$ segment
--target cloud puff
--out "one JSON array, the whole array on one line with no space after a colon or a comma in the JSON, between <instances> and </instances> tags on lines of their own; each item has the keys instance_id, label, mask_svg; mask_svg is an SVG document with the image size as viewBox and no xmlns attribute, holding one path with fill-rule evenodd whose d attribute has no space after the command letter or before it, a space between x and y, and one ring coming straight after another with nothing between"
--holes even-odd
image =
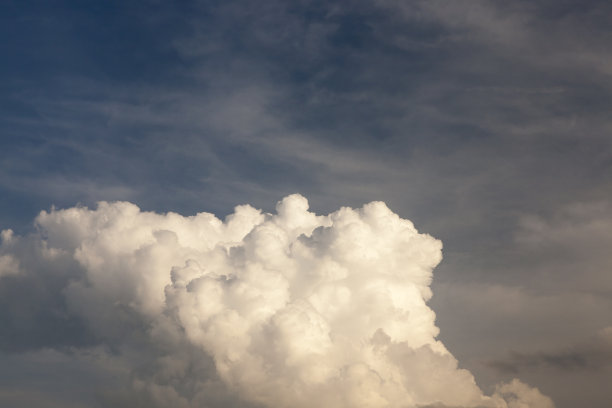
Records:
<instances>
[{"instance_id":1,"label":"cloud puff","mask_svg":"<svg viewBox=\"0 0 612 408\"><path fill-rule=\"evenodd\" d=\"M9 254L0 255L0 278L3 276L15 275L19 273L19 262L13 255ZM2 242L8 246L13 239L13 230L3 230L0 235L1 242Z\"/></svg>"},{"instance_id":2,"label":"cloud puff","mask_svg":"<svg viewBox=\"0 0 612 408\"><path fill-rule=\"evenodd\" d=\"M469 372L458 367L458 363L438 339L434 313L428 306L432 270L441 260L442 242L418 232L410 221L402 219L381 202L372 202L358 209L344 208L323 217L308 211L308 201L300 195L291 195L278 202L275 214L266 214L247 205L238 207L223 222L208 212L186 217L174 213L158 214L143 211L127 202L100 203L96 210L80 207L41 213L36 220L38 234L16 239L8 232L3 232L2 263L15 274L3 274L0 286L28 288L27 281L50 280L53 290L41 299L22 292L19 297L33 303L32 310L50 309L85 333L86 341L64 344L88 348L101 344L113 350L112 357L133 365L133 394L144 395L150 406L220 406L235 394L245 403L277 408L322 406L345 407L417 407L424 406L520 408L552 408L551 400L516 380L498 387L494 396L484 396ZM13 324L9 329L25 337L41 330Z\"/></svg>"}]
</instances>

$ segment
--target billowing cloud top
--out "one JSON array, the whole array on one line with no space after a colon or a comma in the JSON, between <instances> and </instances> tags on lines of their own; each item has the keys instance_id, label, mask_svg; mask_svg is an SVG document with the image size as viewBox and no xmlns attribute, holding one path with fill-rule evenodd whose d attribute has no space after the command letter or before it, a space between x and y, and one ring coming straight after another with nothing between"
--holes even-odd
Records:
<instances>
[{"instance_id":1,"label":"billowing cloud top","mask_svg":"<svg viewBox=\"0 0 612 408\"><path fill-rule=\"evenodd\" d=\"M145 350L155 366L146 372L133 367L134 389L149 395L152 406L217 406L234 393L245 403L271 407L396 408L430 406L518 408L553 408L552 400L517 380L499 386L492 396L483 395L470 372L458 368L456 360L436 337L435 315L426 302L431 296L432 269L441 261L442 242L418 232L410 221L402 219L381 202L372 202L359 209L343 208L324 217L309 212L306 198L293 194L278 202L275 214L265 214L248 205L240 206L223 221L205 212L188 218L174 213L158 214L143 211L127 202L100 203L96 210L80 207L41 213L37 218L38 233L23 238L4 230L0 262L0 287L4 293L12 286L36 280L48 283L45 295L7 301L55 311L53 319L87 334L46 344L33 342L31 347L108 347L129 365L135 349ZM5 311L2 316L12 337L44 336L44 328L29 329L14 323L18 319ZM210 391L219 382L226 391Z\"/></svg>"}]
</instances>

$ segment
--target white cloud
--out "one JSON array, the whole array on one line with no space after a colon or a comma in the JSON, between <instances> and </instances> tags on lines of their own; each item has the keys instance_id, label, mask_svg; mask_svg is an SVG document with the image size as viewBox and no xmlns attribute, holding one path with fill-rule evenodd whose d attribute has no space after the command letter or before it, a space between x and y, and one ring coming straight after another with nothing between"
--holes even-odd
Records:
<instances>
[{"instance_id":1,"label":"white cloud","mask_svg":"<svg viewBox=\"0 0 612 408\"><path fill-rule=\"evenodd\" d=\"M100 203L96 210L80 207L41 213L36 220L40 233L29 238L29 249L45 252L44 262L29 265L28 278L49 272L49 265L71 257L77 276L68 274L60 293L65 297L67 314L81 318L100 341L121 352L126 361L138 361L137 354L147 354L153 365L146 374L135 369L134 392L147 394L158 406L216 406L206 400L220 400L209 391L218 380L245 401L273 408L322 406L345 407L411 407L433 405L510 408L549 408L553 404L536 390L517 381L501 386L492 397L484 396L470 372L458 368L458 363L438 339L434 313L428 306L432 270L442 259L440 240L418 232L410 221L402 219L378 201L356 209L345 207L323 217L310 212L305 197L292 194L278 203L276 214L265 214L247 205L238 207L224 222L208 212L186 217L173 213L155 215L126 202ZM7 257L27 256L25 249L15 250L3 243Z\"/></svg>"},{"instance_id":2,"label":"white cloud","mask_svg":"<svg viewBox=\"0 0 612 408\"><path fill-rule=\"evenodd\" d=\"M13 255L0 252L0 279L4 276L15 275L19 274L19 262ZM9 229L0 231L0 241L4 247L10 247L14 239L14 234L12 230Z\"/></svg>"},{"instance_id":3,"label":"white cloud","mask_svg":"<svg viewBox=\"0 0 612 408\"><path fill-rule=\"evenodd\" d=\"M0 255L0 277L12 275L15 275L19 273L19 262L11 255Z\"/></svg>"}]
</instances>

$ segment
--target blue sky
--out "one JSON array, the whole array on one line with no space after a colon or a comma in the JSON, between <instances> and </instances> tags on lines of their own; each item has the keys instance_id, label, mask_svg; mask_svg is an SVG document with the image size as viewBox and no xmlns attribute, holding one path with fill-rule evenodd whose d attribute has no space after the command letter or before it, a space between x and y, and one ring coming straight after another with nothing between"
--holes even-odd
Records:
<instances>
[{"instance_id":1,"label":"blue sky","mask_svg":"<svg viewBox=\"0 0 612 408\"><path fill-rule=\"evenodd\" d=\"M597 367L588 363L602 330L612 325L612 259L608 253L612 240L612 156L610 22L612 7L605 1L389 1L182 1L8 1L0 5L0 227L23 235L33 231L32 221L40 211L117 200L131 201L145 210L186 214L208 211L223 217L244 202L270 212L281 197L298 191L309 199L311 208L322 213L379 199L423 231L443 240L445 258L434 274L432 306L445 344L485 389L514 373L552 397L559 408L579 406L604 407L611 401L606 385L612 378L610 349ZM2 340L2 358L23 372L30 362L15 355L9 340ZM570 366L556 363L574 354L587 363ZM62 389L61 401L89 399ZM37 393L55 388L41 380ZM30 388L26 376L14 389ZM1 304L7 310L14 306L9 299ZM0 321L12 321L5 311Z\"/></svg>"}]
</instances>

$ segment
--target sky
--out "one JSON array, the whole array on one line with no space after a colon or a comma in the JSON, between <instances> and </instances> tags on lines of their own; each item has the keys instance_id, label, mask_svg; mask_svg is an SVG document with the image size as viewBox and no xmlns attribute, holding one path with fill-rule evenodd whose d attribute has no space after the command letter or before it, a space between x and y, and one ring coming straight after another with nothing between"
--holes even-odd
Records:
<instances>
[{"instance_id":1,"label":"sky","mask_svg":"<svg viewBox=\"0 0 612 408\"><path fill-rule=\"evenodd\" d=\"M284 390L315 396L328 405L333 393L315 380L325 377L348 397L334 406L443 407L486 406L507 391L534 396L530 408L548 407L548 396L557 408L610 407L612 372L612 87L612 5L605 1L418 1L104 1L6 1L0 3L0 230L4 230L0 250L0 405L12 407L63 407L154 406L280 408L299 398ZM339 355L344 348L376 368L381 378L404 378L396 388L365 385L372 379ZM438 362L448 382L448 401L409 376L429 375ZM390 295L402 290L415 303L390 305L369 291L374 280ZM240 349L240 336L216 327L210 319L247 330L253 343ZM186 318L196 307L220 313L196 323ZM335 268L346 272L344 288L312 284L336 279ZM239 286L260 294L254 304L240 302ZM338 336L326 349L313 326ZM369 315L381 322L381 332L357 319ZM471 392L451 398L451 384ZM224 295L205 307L202 299L214 298L207 290ZM284 271L282 276L249 274L253 271ZM360 394L352 382L356 377L370 394ZM211 285L182 285L199 277ZM402 279L389 277L398 269L408 271ZM423 317L417 324L399 311ZM394 332L401 323L412 335ZM343 229L350 218L359 228ZM307 271L324 271L315 279Z\"/></svg>"}]
</instances>

